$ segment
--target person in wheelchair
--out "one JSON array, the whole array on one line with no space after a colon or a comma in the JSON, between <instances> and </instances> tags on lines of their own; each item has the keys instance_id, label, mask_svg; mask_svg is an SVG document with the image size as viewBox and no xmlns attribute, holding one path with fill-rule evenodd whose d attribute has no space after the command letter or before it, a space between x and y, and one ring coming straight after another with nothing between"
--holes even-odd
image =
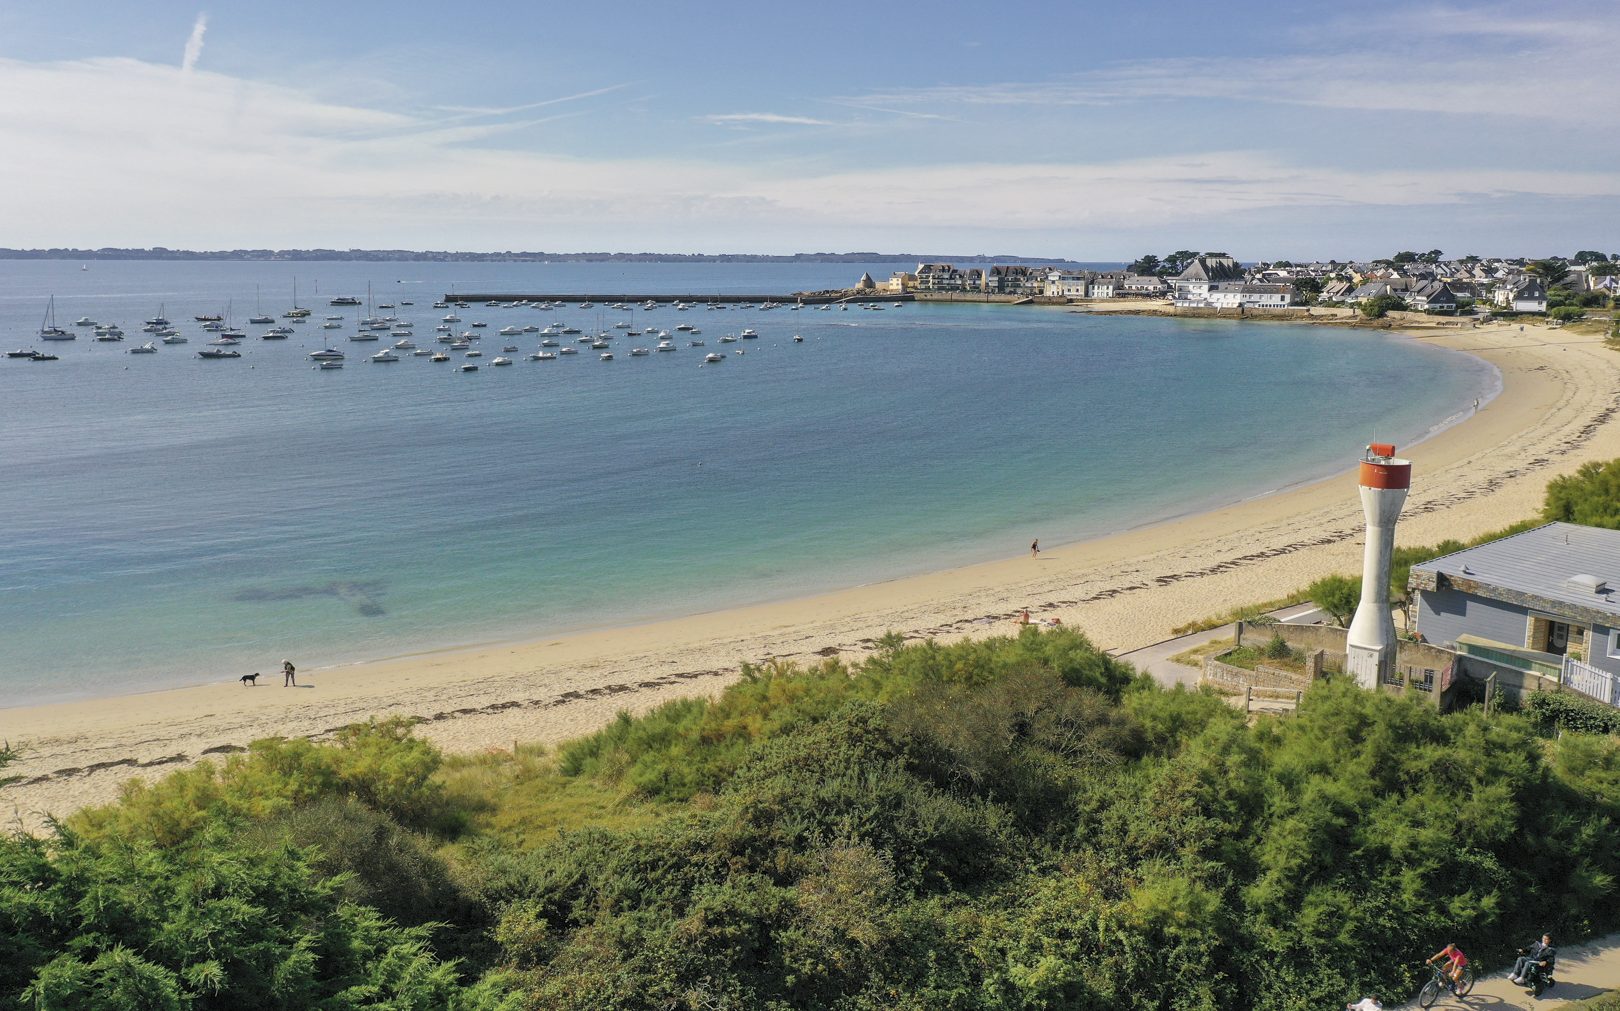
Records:
<instances>
[{"instance_id":1,"label":"person in wheelchair","mask_svg":"<svg viewBox=\"0 0 1620 1011\"><path fill-rule=\"evenodd\" d=\"M1553 974L1556 964L1557 953L1549 934L1545 934L1527 949L1521 949L1509 981L1514 984L1523 986L1537 993L1553 985Z\"/></svg>"}]
</instances>

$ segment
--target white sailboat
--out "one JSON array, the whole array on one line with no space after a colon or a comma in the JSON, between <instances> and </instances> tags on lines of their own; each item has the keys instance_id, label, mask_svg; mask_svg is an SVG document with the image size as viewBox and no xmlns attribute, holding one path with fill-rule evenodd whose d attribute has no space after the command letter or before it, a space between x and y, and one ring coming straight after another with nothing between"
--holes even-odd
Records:
<instances>
[{"instance_id":1,"label":"white sailboat","mask_svg":"<svg viewBox=\"0 0 1620 1011\"><path fill-rule=\"evenodd\" d=\"M38 335L43 340L76 340L75 334L63 329L56 325L54 306L54 295L49 297L47 310Z\"/></svg>"},{"instance_id":2,"label":"white sailboat","mask_svg":"<svg viewBox=\"0 0 1620 1011\"><path fill-rule=\"evenodd\" d=\"M283 318L294 319L302 319L307 317L311 314L311 310L298 306L297 301L297 284L296 277L294 277L292 289L293 301L292 308L283 313Z\"/></svg>"},{"instance_id":3,"label":"white sailboat","mask_svg":"<svg viewBox=\"0 0 1620 1011\"><path fill-rule=\"evenodd\" d=\"M273 323L275 317L263 314L262 310L262 306L260 302L259 285L255 285L255 301L256 309L255 314L248 319L248 323L256 325Z\"/></svg>"}]
</instances>

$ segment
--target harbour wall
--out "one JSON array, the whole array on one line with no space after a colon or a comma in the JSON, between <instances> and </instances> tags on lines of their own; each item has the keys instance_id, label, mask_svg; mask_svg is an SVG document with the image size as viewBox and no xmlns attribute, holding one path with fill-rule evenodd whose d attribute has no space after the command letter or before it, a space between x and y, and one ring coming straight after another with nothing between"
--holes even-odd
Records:
<instances>
[{"instance_id":1,"label":"harbour wall","mask_svg":"<svg viewBox=\"0 0 1620 1011\"><path fill-rule=\"evenodd\" d=\"M913 300L912 294L845 292L758 294L580 293L448 293L441 297L445 302L534 301L573 303L593 302L598 303L672 303L676 302L736 304L764 302L818 304L846 302L892 302Z\"/></svg>"}]
</instances>

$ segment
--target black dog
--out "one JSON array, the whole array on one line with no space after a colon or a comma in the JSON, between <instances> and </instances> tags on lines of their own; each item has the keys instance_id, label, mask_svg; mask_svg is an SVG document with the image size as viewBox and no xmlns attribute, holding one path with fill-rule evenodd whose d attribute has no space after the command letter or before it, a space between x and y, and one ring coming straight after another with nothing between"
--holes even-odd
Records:
<instances>
[{"instance_id":1,"label":"black dog","mask_svg":"<svg viewBox=\"0 0 1620 1011\"><path fill-rule=\"evenodd\" d=\"M244 686L252 685L256 687L256 680L260 673L255 672L254 674L244 675L240 679Z\"/></svg>"}]
</instances>

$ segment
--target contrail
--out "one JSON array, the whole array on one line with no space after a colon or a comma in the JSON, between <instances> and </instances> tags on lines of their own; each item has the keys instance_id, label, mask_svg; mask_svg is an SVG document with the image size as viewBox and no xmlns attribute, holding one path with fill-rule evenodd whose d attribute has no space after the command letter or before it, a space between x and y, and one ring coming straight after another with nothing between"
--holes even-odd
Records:
<instances>
[{"instance_id":1,"label":"contrail","mask_svg":"<svg viewBox=\"0 0 1620 1011\"><path fill-rule=\"evenodd\" d=\"M181 69L183 73L189 74L194 68L201 54L208 21L208 16L206 12L201 12L197 17L185 46Z\"/></svg>"}]
</instances>

